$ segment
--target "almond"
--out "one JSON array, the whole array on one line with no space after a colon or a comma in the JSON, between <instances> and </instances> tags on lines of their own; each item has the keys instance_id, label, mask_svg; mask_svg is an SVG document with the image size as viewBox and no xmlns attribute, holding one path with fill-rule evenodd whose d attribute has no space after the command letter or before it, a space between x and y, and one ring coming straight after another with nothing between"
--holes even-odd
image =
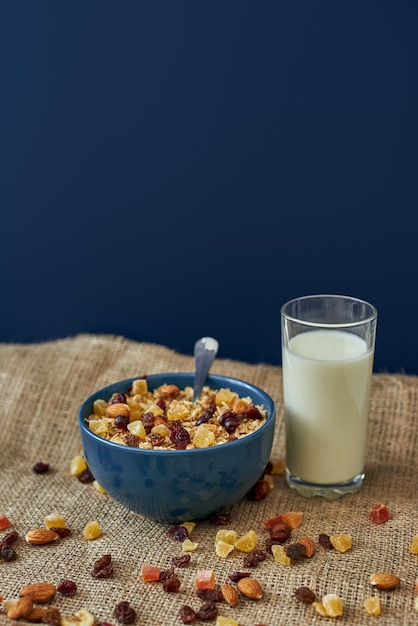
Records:
<instances>
[{"instance_id":1,"label":"almond","mask_svg":"<svg viewBox=\"0 0 418 626\"><path fill-rule=\"evenodd\" d=\"M27 614L28 616L32 610L33 606L33 600L29 597L23 597L18 600L12 604L9 608L7 612L7 616L12 619L18 620L22 618L26 618Z\"/></svg>"},{"instance_id":2,"label":"almond","mask_svg":"<svg viewBox=\"0 0 418 626\"><path fill-rule=\"evenodd\" d=\"M26 586L20 590L20 596L26 597L30 597L34 602L43 603L47 602L53 598L56 592L56 588L53 584L45 582L41 582L39 583L33 583Z\"/></svg>"},{"instance_id":3,"label":"almond","mask_svg":"<svg viewBox=\"0 0 418 626\"><path fill-rule=\"evenodd\" d=\"M239 600L239 595L235 587L229 584L225 583L225 584L221 585L221 590L224 600L231 606L235 606L238 604Z\"/></svg>"},{"instance_id":4,"label":"almond","mask_svg":"<svg viewBox=\"0 0 418 626\"><path fill-rule=\"evenodd\" d=\"M119 416L123 416L128 417L130 416L130 409L128 405L124 403L114 403L109 405L106 409L106 416L110 418L115 418Z\"/></svg>"},{"instance_id":5,"label":"almond","mask_svg":"<svg viewBox=\"0 0 418 626\"><path fill-rule=\"evenodd\" d=\"M250 599L257 600L262 598L263 592L262 588L260 584L257 580L250 577L246 577L238 580L237 586L240 592L245 596Z\"/></svg>"},{"instance_id":6,"label":"almond","mask_svg":"<svg viewBox=\"0 0 418 626\"><path fill-rule=\"evenodd\" d=\"M371 576L369 580L372 585L379 589L386 590L390 590L396 588L400 583L400 578L395 575L390 573L380 572L381 573L376 573Z\"/></svg>"},{"instance_id":7,"label":"almond","mask_svg":"<svg viewBox=\"0 0 418 626\"><path fill-rule=\"evenodd\" d=\"M26 535L26 541L31 544L37 545L41 545L50 543L55 541L59 538L59 534L54 531L50 529L44 528L30 530Z\"/></svg>"}]
</instances>

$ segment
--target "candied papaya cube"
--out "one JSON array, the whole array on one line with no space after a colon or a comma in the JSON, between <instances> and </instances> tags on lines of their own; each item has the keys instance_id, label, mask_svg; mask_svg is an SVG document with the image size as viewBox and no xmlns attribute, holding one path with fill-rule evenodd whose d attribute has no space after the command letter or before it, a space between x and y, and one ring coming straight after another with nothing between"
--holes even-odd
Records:
<instances>
[{"instance_id":1,"label":"candied papaya cube","mask_svg":"<svg viewBox=\"0 0 418 626\"><path fill-rule=\"evenodd\" d=\"M231 405L236 398L237 398L237 394L229 389L225 388L221 388L223 389L218 390L215 397L215 403L217 406L221 406L222 404L226 404Z\"/></svg>"},{"instance_id":2,"label":"candied papaya cube","mask_svg":"<svg viewBox=\"0 0 418 626\"><path fill-rule=\"evenodd\" d=\"M205 569L203 570L197 570L195 578L195 589L215 589L215 574L214 570L210 569Z\"/></svg>"},{"instance_id":3,"label":"candied papaya cube","mask_svg":"<svg viewBox=\"0 0 418 626\"><path fill-rule=\"evenodd\" d=\"M137 379L133 381L130 392L132 396L137 395L143 395L147 393L148 391L147 380L144 378L140 378L142 379Z\"/></svg>"},{"instance_id":4,"label":"candied papaya cube","mask_svg":"<svg viewBox=\"0 0 418 626\"><path fill-rule=\"evenodd\" d=\"M144 564L141 568L141 575L143 582L158 582L160 577L161 570L160 567L152 565Z\"/></svg>"}]
</instances>

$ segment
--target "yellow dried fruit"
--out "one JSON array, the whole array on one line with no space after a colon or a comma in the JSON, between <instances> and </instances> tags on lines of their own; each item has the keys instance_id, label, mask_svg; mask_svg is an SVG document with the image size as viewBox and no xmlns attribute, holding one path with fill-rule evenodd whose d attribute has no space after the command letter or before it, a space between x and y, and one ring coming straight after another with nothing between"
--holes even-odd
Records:
<instances>
[{"instance_id":1,"label":"yellow dried fruit","mask_svg":"<svg viewBox=\"0 0 418 626\"><path fill-rule=\"evenodd\" d=\"M105 416L106 414L106 409L108 405L108 404L105 400L101 399L98 399L94 401L93 408L93 413L98 416Z\"/></svg>"},{"instance_id":2,"label":"yellow dried fruit","mask_svg":"<svg viewBox=\"0 0 418 626\"><path fill-rule=\"evenodd\" d=\"M151 429L151 433L160 435L164 437L165 437L169 436L171 431L170 430L165 424L158 424Z\"/></svg>"},{"instance_id":3,"label":"yellow dried fruit","mask_svg":"<svg viewBox=\"0 0 418 626\"><path fill-rule=\"evenodd\" d=\"M89 540L93 540L97 538L101 535L101 529L99 524L98 521L94 520L88 523L87 523L83 530L83 535L85 539Z\"/></svg>"},{"instance_id":4,"label":"yellow dried fruit","mask_svg":"<svg viewBox=\"0 0 418 626\"><path fill-rule=\"evenodd\" d=\"M58 513L53 513L48 515L47 515L44 520L45 525L47 529L50 529L56 527L61 528L65 528L66 526L66 520L64 516Z\"/></svg>"},{"instance_id":5,"label":"yellow dried fruit","mask_svg":"<svg viewBox=\"0 0 418 626\"><path fill-rule=\"evenodd\" d=\"M223 404L232 404L234 401L238 396L239 395L226 388L223 388L218 391L217 392L215 398L215 403L217 406L221 406Z\"/></svg>"},{"instance_id":6,"label":"yellow dried fruit","mask_svg":"<svg viewBox=\"0 0 418 626\"><path fill-rule=\"evenodd\" d=\"M381 611L380 599L378 595L364 599L364 607L367 613L371 615L380 615Z\"/></svg>"},{"instance_id":7,"label":"yellow dried fruit","mask_svg":"<svg viewBox=\"0 0 418 626\"><path fill-rule=\"evenodd\" d=\"M251 552L256 546L258 542L258 537L255 531L251 530L246 533L237 539L234 544L237 549L244 552Z\"/></svg>"},{"instance_id":8,"label":"yellow dried fruit","mask_svg":"<svg viewBox=\"0 0 418 626\"><path fill-rule=\"evenodd\" d=\"M215 539L215 544L216 542L221 541L229 544L234 545L238 537L237 533L235 530L227 529L220 529L217 533Z\"/></svg>"},{"instance_id":9,"label":"yellow dried fruit","mask_svg":"<svg viewBox=\"0 0 418 626\"><path fill-rule=\"evenodd\" d=\"M104 488L99 484L97 480L94 480L92 484L94 488L97 492L102 494L106 494L106 492Z\"/></svg>"},{"instance_id":10,"label":"yellow dried fruit","mask_svg":"<svg viewBox=\"0 0 418 626\"><path fill-rule=\"evenodd\" d=\"M84 458L80 455L77 455L72 458L70 468L70 474L73 476L77 476L87 469L87 464Z\"/></svg>"},{"instance_id":11,"label":"yellow dried fruit","mask_svg":"<svg viewBox=\"0 0 418 626\"><path fill-rule=\"evenodd\" d=\"M328 617L327 611L326 610L322 603L317 602L313 602L312 605L319 614L324 617Z\"/></svg>"},{"instance_id":12,"label":"yellow dried fruit","mask_svg":"<svg viewBox=\"0 0 418 626\"><path fill-rule=\"evenodd\" d=\"M222 615L218 615L216 619L215 626L239 626L239 625L238 621L232 618L223 616Z\"/></svg>"},{"instance_id":13,"label":"yellow dried fruit","mask_svg":"<svg viewBox=\"0 0 418 626\"><path fill-rule=\"evenodd\" d=\"M330 536L331 543L336 550L343 553L352 548L352 539L351 535L342 533L338 533Z\"/></svg>"},{"instance_id":14,"label":"yellow dried fruit","mask_svg":"<svg viewBox=\"0 0 418 626\"><path fill-rule=\"evenodd\" d=\"M196 526L196 522L192 522L191 521L187 522L184 522L180 525L186 528L186 529L189 535L190 536Z\"/></svg>"},{"instance_id":15,"label":"yellow dried fruit","mask_svg":"<svg viewBox=\"0 0 418 626\"><path fill-rule=\"evenodd\" d=\"M215 552L218 557L225 558L233 551L234 547L234 545L220 540L215 543Z\"/></svg>"},{"instance_id":16,"label":"yellow dried fruit","mask_svg":"<svg viewBox=\"0 0 418 626\"><path fill-rule=\"evenodd\" d=\"M193 542L189 539L187 539L182 542L182 548L183 552L192 552L196 550L198 546L198 543L194 542Z\"/></svg>"},{"instance_id":17,"label":"yellow dried fruit","mask_svg":"<svg viewBox=\"0 0 418 626\"><path fill-rule=\"evenodd\" d=\"M146 394L148 391L147 383L146 379L137 379L135 380L134 380L131 387L130 394L133 396L137 394L142 395Z\"/></svg>"},{"instance_id":18,"label":"yellow dried fruit","mask_svg":"<svg viewBox=\"0 0 418 626\"><path fill-rule=\"evenodd\" d=\"M336 594L330 593L323 596L322 600L322 604L326 612L329 617L337 617L342 616L344 611L343 606L342 600Z\"/></svg>"},{"instance_id":19,"label":"yellow dried fruit","mask_svg":"<svg viewBox=\"0 0 418 626\"><path fill-rule=\"evenodd\" d=\"M147 435L146 430L142 421L140 420L141 419L130 422L127 426L127 428L129 432L137 436L142 440L145 440Z\"/></svg>"},{"instance_id":20,"label":"yellow dried fruit","mask_svg":"<svg viewBox=\"0 0 418 626\"><path fill-rule=\"evenodd\" d=\"M285 471L286 463L285 459L280 459L273 461L272 466L271 475L283 475Z\"/></svg>"},{"instance_id":21,"label":"yellow dried fruit","mask_svg":"<svg viewBox=\"0 0 418 626\"><path fill-rule=\"evenodd\" d=\"M287 556L283 545L272 545L271 548L272 553L275 561L280 564L285 566L289 566L293 563L292 562L291 558Z\"/></svg>"},{"instance_id":22,"label":"yellow dried fruit","mask_svg":"<svg viewBox=\"0 0 418 626\"><path fill-rule=\"evenodd\" d=\"M215 434L212 430L207 428L205 424L201 424L197 429L192 441L196 448L205 448L215 444Z\"/></svg>"},{"instance_id":23,"label":"yellow dried fruit","mask_svg":"<svg viewBox=\"0 0 418 626\"><path fill-rule=\"evenodd\" d=\"M415 535L412 540L410 549L410 553L413 554L418 554L418 535Z\"/></svg>"}]
</instances>

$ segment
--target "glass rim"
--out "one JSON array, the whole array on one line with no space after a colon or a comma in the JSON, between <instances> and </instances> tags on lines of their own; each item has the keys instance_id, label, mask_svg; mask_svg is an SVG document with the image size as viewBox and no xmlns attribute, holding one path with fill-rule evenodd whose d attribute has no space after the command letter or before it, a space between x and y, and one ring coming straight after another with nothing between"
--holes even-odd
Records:
<instances>
[{"instance_id":1,"label":"glass rim","mask_svg":"<svg viewBox=\"0 0 418 626\"><path fill-rule=\"evenodd\" d=\"M376 307L364 299L340 294L311 294L313 295L300 296L287 301L281 306L281 313L282 317L289 321L312 327L333 328L347 328L360 326L375 321L377 318L378 313ZM371 313L367 317L355 321L339 322L322 322L306 320L289 314L284 310L290 305L299 301L305 301L323 298L343 300L351 301L353 303L358 303L369 307Z\"/></svg>"}]
</instances>

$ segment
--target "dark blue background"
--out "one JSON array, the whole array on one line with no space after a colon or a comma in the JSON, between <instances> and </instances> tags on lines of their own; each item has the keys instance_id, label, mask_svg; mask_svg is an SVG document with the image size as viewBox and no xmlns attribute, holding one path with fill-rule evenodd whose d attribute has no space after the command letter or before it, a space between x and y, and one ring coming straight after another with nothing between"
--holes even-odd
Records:
<instances>
[{"instance_id":1,"label":"dark blue background","mask_svg":"<svg viewBox=\"0 0 418 626\"><path fill-rule=\"evenodd\" d=\"M0 102L1 161L0 196L2 216L0 296L0 341L41 341L83 332L116 333L142 341L161 343L190 354L195 340L204 334L218 337L221 356L255 362L280 363L280 306L288 299L309 293L328 292L356 295L377 305L379 316L375 369L418 373L417 212L417 109L417 2L196 0L98 1L4 1L0 8L1 97Z\"/></svg>"}]
</instances>

